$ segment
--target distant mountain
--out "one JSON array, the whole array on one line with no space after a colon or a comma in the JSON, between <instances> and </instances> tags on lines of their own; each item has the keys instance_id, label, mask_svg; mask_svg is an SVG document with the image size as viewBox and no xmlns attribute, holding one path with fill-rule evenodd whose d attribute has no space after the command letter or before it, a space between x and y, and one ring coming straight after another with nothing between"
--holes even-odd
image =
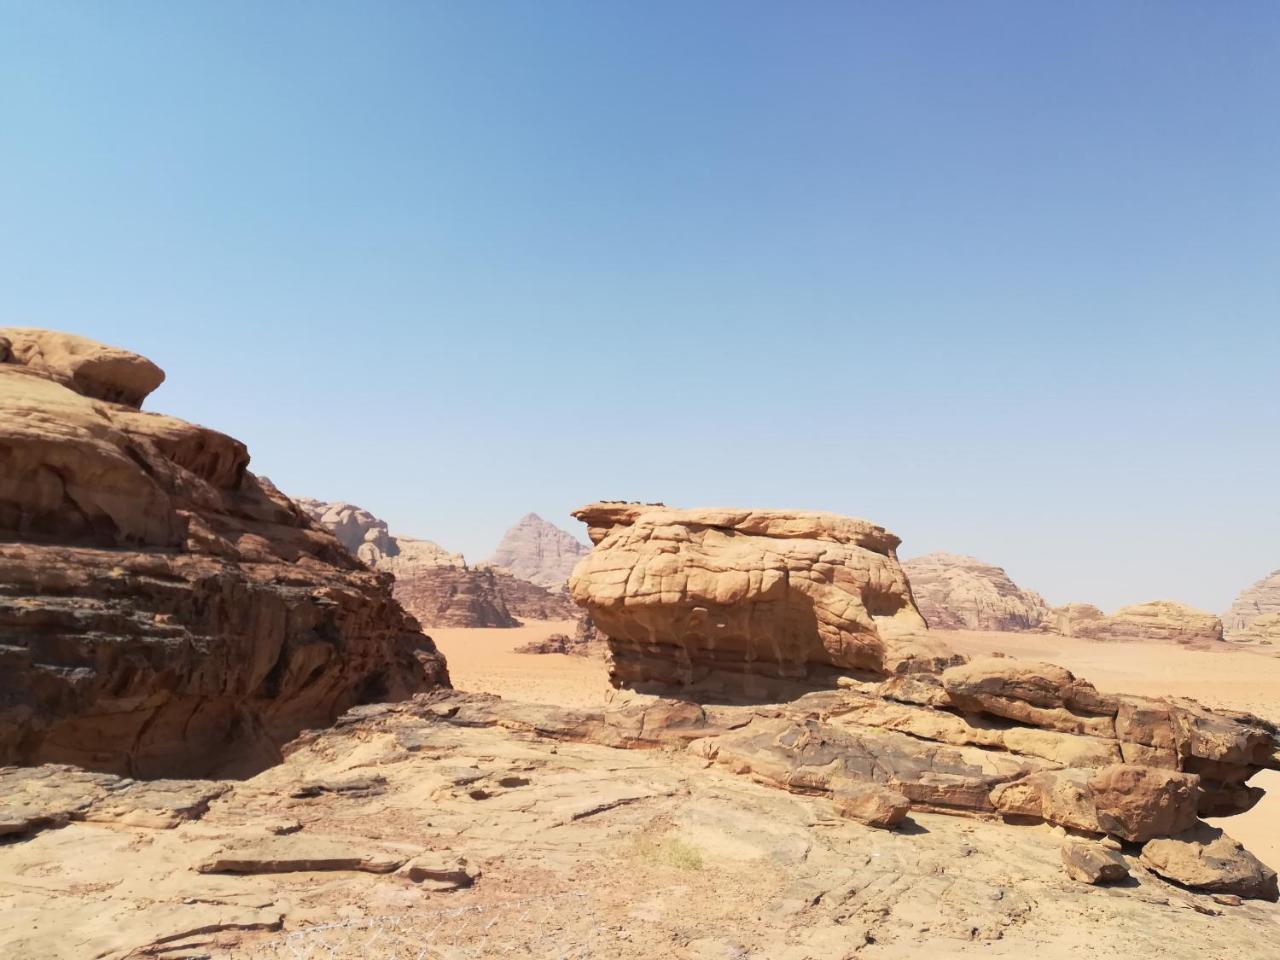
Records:
<instances>
[{"instance_id":1,"label":"distant mountain","mask_svg":"<svg viewBox=\"0 0 1280 960\"><path fill-rule=\"evenodd\" d=\"M1242 591L1223 618L1226 639L1238 642L1262 642L1280 644L1280 570L1277 570Z\"/></svg>"},{"instance_id":2,"label":"distant mountain","mask_svg":"<svg viewBox=\"0 0 1280 960\"><path fill-rule=\"evenodd\" d=\"M902 565L908 577L917 606L930 628L1000 631L1026 631L1038 629L1049 614L1049 607L1040 595L1017 586L1001 568L969 556L938 552L904 561Z\"/></svg>"},{"instance_id":3,"label":"distant mountain","mask_svg":"<svg viewBox=\"0 0 1280 960\"><path fill-rule=\"evenodd\" d=\"M487 564L471 568L461 554L453 553L431 541L392 535L386 522L361 507L343 502L331 502L307 498L295 498L295 502L316 522L330 530L347 549L372 568L395 576L394 595L423 627L519 627L521 618L545 620L571 620L581 613L562 589L550 590L501 569L491 569Z\"/></svg>"},{"instance_id":4,"label":"distant mountain","mask_svg":"<svg viewBox=\"0 0 1280 960\"><path fill-rule=\"evenodd\" d=\"M517 577L548 588L557 589L564 587L575 564L591 550L570 534L543 519L535 513L529 513L506 532L494 553L487 561L489 565L505 569Z\"/></svg>"}]
</instances>

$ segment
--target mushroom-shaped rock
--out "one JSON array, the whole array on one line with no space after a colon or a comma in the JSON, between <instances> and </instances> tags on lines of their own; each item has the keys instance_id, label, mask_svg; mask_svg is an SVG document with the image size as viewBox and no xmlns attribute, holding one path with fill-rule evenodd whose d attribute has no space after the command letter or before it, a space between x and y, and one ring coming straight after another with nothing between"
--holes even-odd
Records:
<instances>
[{"instance_id":1,"label":"mushroom-shaped rock","mask_svg":"<svg viewBox=\"0 0 1280 960\"><path fill-rule=\"evenodd\" d=\"M706 509L688 510L606 503L582 508L573 515L586 522L597 547L576 566L569 585L573 599L585 608L611 648L611 677L616 686L694 687L750 694L776 690L779 682L803 681L853 670L882 674L937 668L962 660L928 635L895 552L899 538L870 522L824 513L772 510Z\"/></svg>"}]
</instances>

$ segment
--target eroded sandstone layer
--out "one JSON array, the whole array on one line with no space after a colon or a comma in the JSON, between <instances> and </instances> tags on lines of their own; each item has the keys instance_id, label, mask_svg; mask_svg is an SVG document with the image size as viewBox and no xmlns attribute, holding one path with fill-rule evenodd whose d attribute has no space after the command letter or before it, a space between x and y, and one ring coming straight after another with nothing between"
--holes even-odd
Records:
<instances>
[{"instance_id":1,"label":"eroded sandstone layer","mask_svg":"<svg viewBox=\"0 0 1280 960\"><path fill-rule=\"evenodd\" d=\"M1122 607L1109 616L1091 604L1071 604L1053 609L1047 622L1048 628L1060 634L1105 641L1146 640L1196 645L1217 643L1223 639L1223 622L1214 615L1174 601L1158 600Z\"/></svg>"},{"instance_id":2,"label":"eroded sandstone layer","mask_svg":"<svg viewBox=\"0 0 1280 960\"><path fill-rule=\"evenodd\" d=\"M808 682L853 669L882 674L936 667L949 661L950 653L931 641L895 552L899 538L870 522L825 513L727 509L679 510L660 506L599 502L579 509L573 515L587 524L595 549L576 567L569 586L573 599L585 608L609 644L612 681L618 686L678 686L752 695L776 689L776 681Z\"/></svg>"},{"instance_id":3,"label":"eroded sandstone layer","mask_svg":"<svg viewBox=\"0 0 1280 960\"><path fill-rule=\"evenodd\" d=\"M973 557L937 552L902 562L917 606L930 628L1002 631L1024 631L1038 629L1049 615L1049 606L1040 595L1017 586L1000 567L985 563Z\"/></svg>"},{"instance_id":4,"label":"eroded sandstone layer","mask_svg":"<svg viewBox=\"0 0 1280 960\"><path fill-rule=\"evenodd\" d=\"M1144 773L1132 784L1105 766L1040 805L1061 823L1090 822L1065 840L1035 815L969 817L940 816L908 795L940 790L959 762L960 748L914 745L910 734L866 726L862 752L843 751L861 729L846 709L875 692L826 693L777 707L715 707L622 694L605 710L577 711L442 691L399 703L355 708L330 729L304 735L290 745L284 762L244 782L138 782L50 767L0 771L0 828L25 842L0 844L0 955L33 960L326 957L335 960L428 955L474 960L503 956L778 960L1022 956L1061 960L1085 955L1098 960L1202 960L1207 942L1222 956L1261 957L1280 934L1280 914L1272 905L1277 877L1218 830L1197 826L1172 839L1089 838L1099 818L1136 837L1153 824L1180 825L1187 814L1181 780ZM976 798L1000 771L976 765L965 774ZM876 770L895 763L897 788ZM790 736L766 735L778 724L791 724ZM1029 787L1017 806L1034 805Z\"/></svg>"},{"instance_id":5,"label":"eroded sandstone layer","mask_svg":"<svg viewBox=\"0 0 1280 960\"><path fill-rule=\"evenodd\" d=\"M243 443L213 430L139 409L164 374L147 359L73 335L26 329L0 329L0 763L59 762L138 776L203 774L218 768L255 769L278 758L277 747L304 727L323 724L358 702L399 698L449 682L443 658L391 595L389 579L367 571L275 488L248 471L249 455Z\"/></svg>"}]
</instances>

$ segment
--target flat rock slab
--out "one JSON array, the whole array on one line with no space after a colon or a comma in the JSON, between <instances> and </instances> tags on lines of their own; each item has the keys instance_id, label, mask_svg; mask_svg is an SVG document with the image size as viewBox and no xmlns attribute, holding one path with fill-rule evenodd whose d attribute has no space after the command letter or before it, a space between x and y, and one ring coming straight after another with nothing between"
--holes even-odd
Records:
<instances>
[{"instance_id":1,"label":"flat rock slab","mask_svg":"<svg viewBox=\"0 0 1280 960\"><path fill-rule=\"evenodd\" d=\"M407 861L408 856L369 845L335 838L309 836L302 833L263 838L227 847L209 859L199 864L196 869L202 873L229 873L250 874L329 871L359 871L380 874L395 872Z\"/></svg>"},{"instance_id":2,"label":"flat rock slab","mask_svg":"<svg viewBox=\"0 0 1280 960\"><path fill-rule=\"evenodd\" d=\"M62 826L74 820L123 823L132 826L168 829L186 820L199 819L207 810L210 802L231 790L231 783L212 781L162 780L138 781L110 774L90 772L63 765L49 764L31 768L11 767L0 769L0 835L22 835Z\"/></svg>"}]
</instances>

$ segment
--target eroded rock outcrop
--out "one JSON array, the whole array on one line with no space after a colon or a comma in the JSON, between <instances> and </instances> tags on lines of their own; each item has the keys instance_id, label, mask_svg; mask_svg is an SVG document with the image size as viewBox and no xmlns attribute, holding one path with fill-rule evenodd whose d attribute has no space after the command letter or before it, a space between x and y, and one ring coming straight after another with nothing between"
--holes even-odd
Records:
<instances>
[{"instance_id":1,"label":"eroded rock outcrop","mask_svg":"<svg viewBox=\"0 0 1280 960\"><path fill-rule=\"evenodd\" d=\"M689 510L600 502L573 513L587 525L596 548L575 569L569 591L607 638L614 685L701 688L748 694L761 694L789 681L808 682L849 670L891 673L939 666L951 654L930 641L895 552L899 538L870 522L823 513L724 509Z\"/></svg>"},{"instance_id":2,"label":"eroded rock outcrop","mask_svg":"<svg viewBox=\"0 0 1280 960\"><path fill-rule=\"evenodd\" d=\"M667 752L704 748L688 737L727 728L762 708L718 708L623 696L605 712L568 710L440 690L398 703L356 707L332 727L304 734L287 749L284 762L246 781L195 784L211 794L196 806L185 800L179 825L151 818L157 802L136 784L102 792L117 797L110 818L55 818L75 802L47 782L69 774L44 768L0 772L0 798L19 793L36 820L17 842L0 843L0 955L28 960L312 956L349 960L371 956L419 956L427 946L460 958L574 956L836 960L886 947L886 957L1028 955L1057 960L1078 956L1084 942L1092 960L1203 960L1206 941L1223 956L1258 957L1280 934L1280 912L1268 904L1166 883L1148 868L1104 894L1063 876L1066 843L1048 829L1014 829L990 818L957 819L914 808L896 830L906 794L861 783L839 783L831 795L797 785L787 794ZM1117 877L1116 844L1104 839L1070 854L1087 880ZM1197 883L1201 877L1163 857L1160 863ZM1232 887L1249 876L1237 870L1226 877ZM690 895L711 882L716 896Z\"/></svg>"},{"instance_id":3,"label":"eroded rock outcrop","mask_svg":"<svg viewBox=\"0 0 1280 960\"><path fill-rule=\"evenodd\" d=\"M1276 570L1241 592L1223 618L1225 638L1234 642L1280 644L1280 570Z\"/></svg>"},{"instance_id":4,"label":"eroded rock outcrop","mask_svg":"<svg viewBox=\"0 0 1280 960\"><path fill-rule=\"evenodd\" d=\"M1140 843L1193 831L1202 817L1226 816L1250 809L1263 794L1248 781L1263 768L1280 769L1280 730L1255 716L1207 709L1191 700L1105 694L1061 667L997 656L967 662L937 641L925 640L894 552L897 538L861 520L769 511L686 511L596 503L576 514L591 525L597 548L575 571L570 589L605 636L614 686L675 694L699 714L682 713L679 737L703 731L691 749L719 765L782 789L819 795L860 795L851 785L870 784L898 793L916 808L1002 817L1013 822L1046 822L1085 834ZM790 700L758 708L707 705L727 698L782 692ZM778 681L802 677L810 692L787 691Z\"/></svg>"},{"instance_id":5,"label":"eroded rock outcrop","mask_svg":"<svg viewBox=\"0 0 1280 960\"><path fill-rule=\"evenodd\" d=\"M1145 640L1194 644L1212 644L1223 640L1223 623L1217 616L1174 601L1158 600L1124 607L1109 616L1091 604L1073 604L1053 609L1048 622L1051 630L1066 636L1074 636L1106 641Z\"/></svg>"},{"instance_id":6,"label":"eroded rock outcrop","mask_svg":"<svg viewBox=\"0 0 1280 960\"><path fill-rule=\"evenodd\" d=\"M0 362L0 763L60 762L141 776L204 774L227 763L250 770L278 758L277 747L304 726L324 724L356 702L403 697L448 682L443 658L391 595L389 580L367 571L273 486L248 472L249 455L243 443L213 430L138 409L164 375L147 359L70 334L4 328L6 362Z\"/></svg>"},{"instance_id":7,"label":"eroded rock outcrop","mask_svg":"<svg viewBox=\"0 0 1280 960\"><path fill-rule=\"evenodd\" d=\"M1002 631L1025 631L1038 629L1049 615L1049 607L1040 595L1017 586L1000 567L985 563L973 557L938 552L904 561L903 568L909 579L916 604L931 629L960 629Z\"/></svg>"},{"instance_id":8,"label":"eroded rock outcrop","mask_svg":"<svg viewBox=\"0 0 1280 960\"><path fill-rule=\"evenodd\" d=\"M487 563L506 570L518 578L557 591L565 586L575 564L591 550L571 535L543 519L535 513L529 513L507 531Z\"/></svg>"}]
</instances>

